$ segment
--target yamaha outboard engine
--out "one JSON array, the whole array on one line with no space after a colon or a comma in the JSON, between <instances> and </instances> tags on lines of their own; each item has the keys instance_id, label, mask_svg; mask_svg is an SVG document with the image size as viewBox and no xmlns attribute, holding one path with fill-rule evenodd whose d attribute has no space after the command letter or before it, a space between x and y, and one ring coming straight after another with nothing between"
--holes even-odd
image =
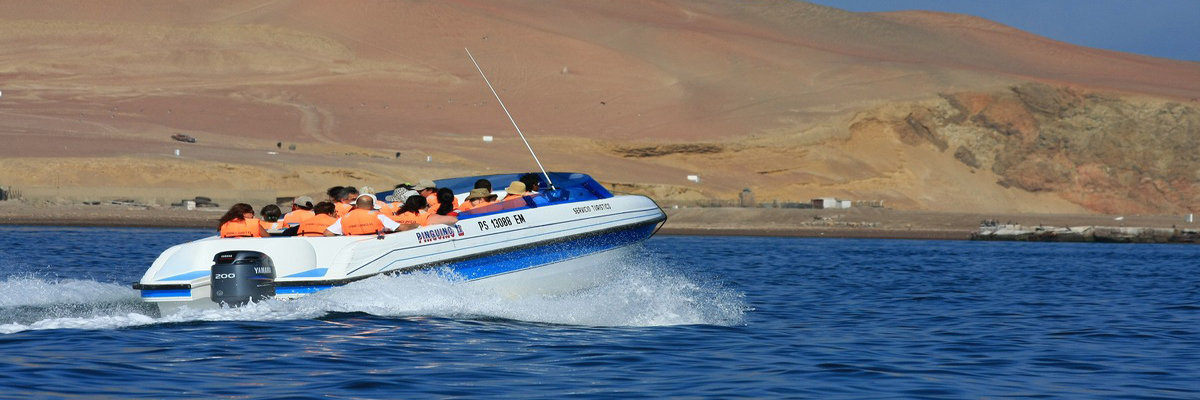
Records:
<instances>
[{"instance_id":1,"label":"yamaha outboard engine","mask_svg":"<svg viewBox=\"0 0 1200 400\"><path fill-rule=\"evenodd\" d=\"M216 254L211 271L212 300L218 304L223 303L233 307L243 305L251 301L258 301L275 296L275 286L274 281L276 275L272 260L264 253L253 251L227 251Z\"/></svg>"}]
</instances>

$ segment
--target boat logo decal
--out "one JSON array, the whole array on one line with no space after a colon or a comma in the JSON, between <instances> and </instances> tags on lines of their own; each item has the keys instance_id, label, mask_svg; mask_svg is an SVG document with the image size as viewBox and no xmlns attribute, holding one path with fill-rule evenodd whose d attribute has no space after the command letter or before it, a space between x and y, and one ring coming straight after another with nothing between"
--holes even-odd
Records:
<instances>
[{"instance_id":1,"label":"boat logo decal","mask_svg":"<svg viewBox=\"0 0 1200 400\"><path fill-rule=\"evenodd\" d=\"M611 210L611 206L610 203L601 203L597 204L578 207L574 207L573 210L575 214L580 214L592 212L594 211Z\"/></svg>"},{"instance_id":2,"label":"boat logo decal","mask_svg":"<svg viewBox=\"0 0 1200 400\"><path fill-rule=\"evenodd\" d=\"M451 226L415 233L419 243L425 243L448 239L465 235L465 233L459 225L453 225Z\"/></svg>"},{"instance_id":3,"label":"boat logo decal","mask_svg":"<svg viewBox=\"0 0 1200 400\"><path fill-rule=\"evenodd\" d=\"M492 229L498 229L523 224L527 221L523 215L518 213L511 216L503 216L486 220L478 221L477 223L480 230L485 231Z\"/></svg>"}]
</instances>

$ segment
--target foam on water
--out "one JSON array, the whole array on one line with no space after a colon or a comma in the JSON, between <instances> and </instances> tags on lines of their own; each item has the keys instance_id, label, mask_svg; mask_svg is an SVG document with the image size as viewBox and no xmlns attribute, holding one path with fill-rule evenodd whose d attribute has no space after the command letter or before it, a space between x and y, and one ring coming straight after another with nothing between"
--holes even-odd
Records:
<instances>
[{"instance_id":1,"label":"foam on water","mask_svg":"<svg viewBox=\"0 0 1200 400\"><path fill-rule=\"evenodd\" d=\"M0 282L0 308L78 303L115 302L138 298L138 292L129 287L110 283L103 283L90 280L62 279L47 279L29 275L10 277L6 280Z\"/></svg>"},{"instance_id":2,"label":"foam on water","mask_svg":"<svg viewBox=\"0 0 1200 400\"><path fill-rule=\"evenodd\" d=\"M0 334L47 329L111 329L153 324L198 321L270 321L320 318L332 312L361 312L384 317L425 316L478 319L494 318L542 323L594 326L652 326L701 324L722 325L742 324L746 305L742 293L707 282L699 282L665 266L637 265L628 261L613 260L618 264L598 287L566 294L507 297L441 272L422 273L398 276L380 276L288 301L273 299L231 309L186 310L160 317L155 307L141 302L137 291L122 285L92 281L39 279L31 277L15 278L0 282Z\"/></svg>"}]
</instances>

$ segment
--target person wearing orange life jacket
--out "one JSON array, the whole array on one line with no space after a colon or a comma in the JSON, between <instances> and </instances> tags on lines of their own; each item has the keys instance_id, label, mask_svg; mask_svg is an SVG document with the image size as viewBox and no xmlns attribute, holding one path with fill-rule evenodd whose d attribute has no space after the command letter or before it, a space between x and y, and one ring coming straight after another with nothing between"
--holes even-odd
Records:
<instances>
[{"instance_id":1,"label":"person wearing orange life jacket","mask_svg":"<svg viewBox=\"0 0 1200 400\"><path fill-rule=\"evenodd\" d=\"M413 229L427 225L428 221L428 213L424 212L428 208L425 198L419 195L415 195L407 198L402 206L392 215L387 216L401 226L396 231L401 231Z\"/></svg>"},{"instance_id":2,"label":"person wearing orange life jacket","mask_svg":"<svg viewBox=\"0 0 1200 400\"><path fill-rule=\"evenodd\" d=\"M478 209L491 204L487 199L495 197L491 192L484 188L476 188L471 191L465 199L463 206L459 208L459 211L466 211ZM463 209L465 206L466 210Z\"/></svg>"},{"instance_id":3,"label":"person wearing orange life jacket","mask_svg":"<svg viewBox=\"0 0 1200 400\"><path fill-rule=\"evenodd\" d=\"M486 193L490 194L492 190L491 182L485 179L480 179L475 182L472 192L473 192L477 189L485 189ZM456 210L461 212L470 210L476 206L470 201L463 201L461 205L455 208ZM468 198L463 200L469 200Z\"/></svg>"},{"instance_id":4,"label":"person wearing orange life jacket","mask_svg":"<svg viewBox=\"0 0 1200 400\"><path fill-rule=\"evenodd\" d=\"M420 195L426 198L427 205L432 209L435 210L439 207L439 200L437 195L438 189L433 181L426 179L422 179L415 187L419 194ZM455 208L459 207L459 203L457 199L452 196L451 198L453 206Z\"/></svg>"},{"instance_id":5,"label":"person wearing orange life jacket","mask_svg":"<svg viewBox=\"0 0 1200 400\"><path fill-rule=\"evenodd\" d=\"M310 237L325 236L325 232L327 228L337 221L336 214L336 210L334 204L330 202L320 202L313 207L314 216L301 222L297 231L297 236L305 236Z\"/></svg>"},{"instance_id":6,"label":"person wearing orange life jacket","mask_svg":"<svg viewBox=\"0 0 1200 400\"><path fill-rule=\"evenodd\" d=\"M276 234L287 227L281 220L282 213L279 207L274 204L270 204L263 207L260 211L261 218L260 223L264 230L270 233L274 230Z\"/></svg>"},{"instance_id":7,"label":"person wearing orange life jacket","mask_svg":"<svg viewBox=\"0 0 1200 400\"><path fill-rule=\"evenodd\" d=\"M414 186L414 190L416 190L418 195L426 199L426 204L430 205L436 202L436 191L437 189L435 183L427 179L422 179Z\"/></svg>"},{"instance_id":8,"label":"person wearing orange life jacket","mask_svg":"<svg viewBox=\"0 0 1200 400\"><path fill-rule=\"evenodd\" d=\"M522 198L526 193L526 185L519 181L514 181L505 189L506 195L502 201L508 201Z\"/></svg>"},{"instance_id":9,"label":"person wearing orange life jacket","mask_svg":"<svg viewBox=\"0 0 1200 400\"><path fill-rule=\"evenodd\" d=\"M392 232L400 227L398 223L383 215L376 212L375 207L376 201L373 195L366 194L360 196L355 203L355 208L326 229L325 236L348 235L374 235Z\"/></svg>"},{"instance_id":10,"label":"person wearing orange life jacket","mask_svg":"<svg viewBox=\"0 0 1200 400\"><path fill-rule=\"evenodd\" d=\"M254 210L250 205L243 203L237 203L224 215L220 218L219 229L220 237L225 238L260 237L264 237L268 234L262 227L259 220L254 218Z\"/></svg>"},{"instance_id":11,"label":"person wearing orange life jacket","mask_svg":"<svg viewBox=\"0 0 1200 400\"><path fill-rule=\"evenodd\" d=\"M313 211L313 201L311 197L307 196L299 196L294 199L292 206L292 211L284 215L282 220L285 228L299 225L302 222L315 215Z\"/></svg>"},{"instance_id":12,"label":"person wearing orange life jacket","mask_svg":"<svg viewBox=\"0 0 1200 400\"><path fill-rule=\"evenodd\" d=\"M353 187L348 186L343 188L340 192L340 199L335 205L337 212L339 218L343 216L353 208L353 204L359 196L358 190Z\"/></svg>"},{"instance_id":13,"label":"person wearing orange life jacket","mask_svg":"<svg viewBox=\"0 0 1200 400\"><path fill-rule=\"evenodd\" d=\"M454 225L458 220L458 212L454 210L452 201L454 197L453 191L448 188L440 188L437 193L439 204L438 208L429 208L428 224L435 224Z\"/></svg>"},{"instance_id":14,"label":"person wearing orange life jacket","mask_svg":"<svg viewBox=\"0 0 1200 400\"><path fill-rule=\"evenodd\" d=\"M378 198L371 194L372 198L375 198L375 209L381 214L386 216L395 214L396 210L391 204Z\"/></svg>"},{"instance_id":15,"label":"person wearing orange life jacket","mask_svg":"<svg viewBox=\"0 0 1200 400\"><path fill-rule=\"evenodd\" d=\"M327 194L326 201L331 202L329 203L334 203L338 202L341 198L341 192L346 188L342 186L334 186L327 189L326 194Z\"/></svg>"}]
</instances>

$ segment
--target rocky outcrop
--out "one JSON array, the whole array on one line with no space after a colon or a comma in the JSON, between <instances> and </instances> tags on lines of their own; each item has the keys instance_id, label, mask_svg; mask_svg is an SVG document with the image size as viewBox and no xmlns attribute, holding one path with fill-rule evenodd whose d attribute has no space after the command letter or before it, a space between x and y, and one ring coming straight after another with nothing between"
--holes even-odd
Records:
<instances>
[{"instance_id":1,"label":"rocky outcrop","mask_svg":"<svg viewBox=\"0 0 1200 400\"><path fill-rule=\"evenodd\" d=\"M936 100L914 104L905 117L892 116L892 125L901 142L910 145L931 145L943 152L948 152L968 168L992 170L1000 179L997 184L1033 192L1051 192L1093 211L1109 213L1154 213L1191 212L1200 209L1200 104L1095 92L1028 82L994 93L945 93Z\"/></svg>"}]
</instances>

